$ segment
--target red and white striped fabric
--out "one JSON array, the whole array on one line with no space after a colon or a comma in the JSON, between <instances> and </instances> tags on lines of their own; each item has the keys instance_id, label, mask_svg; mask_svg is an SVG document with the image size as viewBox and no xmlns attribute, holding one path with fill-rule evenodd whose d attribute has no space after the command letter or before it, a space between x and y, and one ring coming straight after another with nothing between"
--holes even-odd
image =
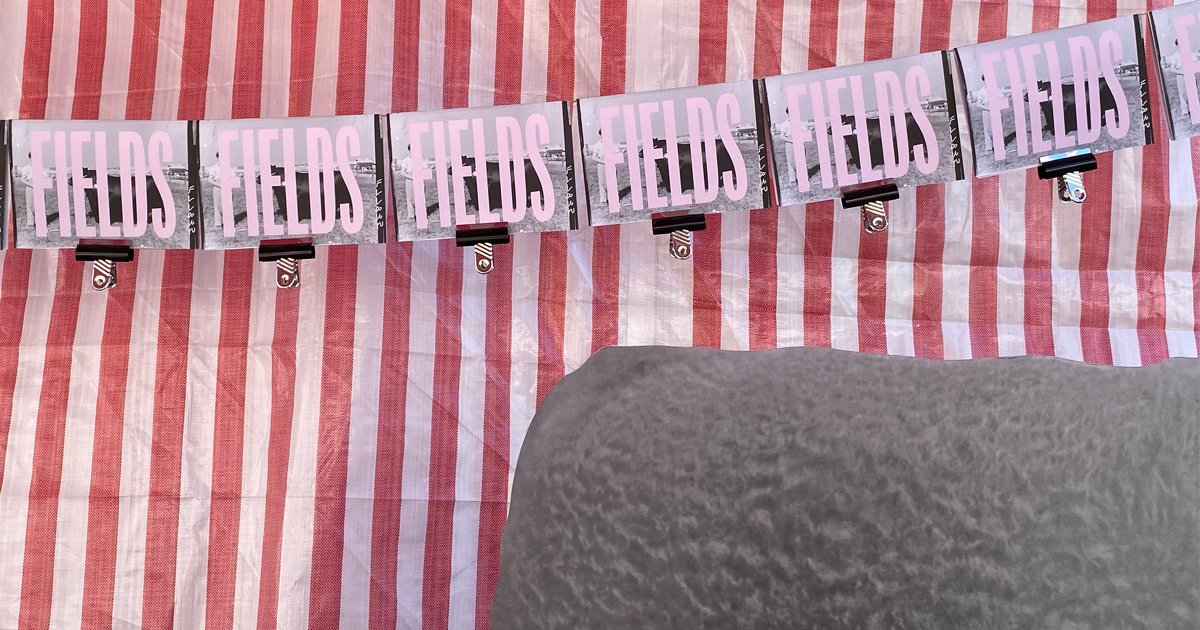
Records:
<instances>
[{"instance_id":1,"label":"red and white striped fabric","mask_svg":"<svg viewBox=\"0 0 1200 630\"><path fill-rule=\"evenodd\" d=\"M832 202L714 217L691 262L676 262L645 224L516 237L487 277L471 272L470 254L448 242L322 249L304 268L300 291L276 291L273 270L248 252L141 252L108 294L84 289L85 268L67 253L6 250L0 264L0 628L487 628L513 466L536 406L558 379L604 345L670 344L746 349L809 345L947 359L1037 354L1105 364L1147 365L1169 356L1196 356L1200 333L1200 232L1197 228L1200 141L1167 143L1160 131L1157 145L1102 156L1084 207L1053 203L1050 185L1025 172L903 192L886 234L865 235L854 212L836 211ZM33 118L216 118L400 111L559 99L741 79L928 51L1138 12L1144 4L1108 1L794 0L514 0L360 2L268 0L0 0L0 116Z\"/></svg>"}]
</instances>

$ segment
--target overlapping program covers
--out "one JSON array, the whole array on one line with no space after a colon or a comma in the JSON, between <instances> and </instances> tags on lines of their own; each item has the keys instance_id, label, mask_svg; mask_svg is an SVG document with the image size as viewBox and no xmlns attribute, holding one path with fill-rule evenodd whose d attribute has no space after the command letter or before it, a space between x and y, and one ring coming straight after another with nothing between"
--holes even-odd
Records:
<instances>
[{"instance_id":1,"label":"overlapping program covers","mask_svg":"<svg viewBox=\"0 0 1200 630\"><path fill-rule=\"evenodd\" d=\"M189 151L188 122L112 121L13 121L11 125L14 225L18 248L73 248L83 241L108 241L124 243L136 249L186 249L198 245L193 204L189 194Z\"/></svg>"},{"instance_id":2,"label":"overlapping program covers","mask_svg":"<svg viewBox=\"0 0 1200 630\"><path fill-rule=\"evenodd\" d=\"M966 94L966 102L973 143L977 177L1038 165L1040 158L1086 147L1094 153L1144 145L1152 141L1148 85L1140 17L1136 15L959 48L957 52Z\"/></svg>"},{"instance_id":3,"label":"overlapping program covers","mask_svg":"<svg viewBox=\"0 0 1200 630\"><path fill-rule=\"evenodd\" d=\"M454 238L457 229L481 225L506 223L510 233L566 230L576 226L576 205L573 152L569 130L569 102L555 102L485 108L391 114L389 119L394 197L398 241Z\"/></svg>"},{"instance_id":4,"label":"overlapping program covers","mask_svg":"<svg viewBox=\"0 0 1200 630\"><path fill-rule=\"evenodd\" d=\"M733 83L583 99L579 101L583 159L592 226L650 220L655 213L684 212L695 214L755 209L770 206L765 143L756 80Z\"/></svg>"},{"instance_id":5,"label":"overlapping program covers","mask_svg":"<svg viewBox=\"0 0 1200 630\"><path fill-rule=\"evenodd\" d=\"M926 54L813 71L764 79L772 148L781 206L835 198L843 188L887 181L902 187L937 183L965 177L948 53L935 52Z\"/></svg>"},{"instance_id":6,"label":"overlapping program covers","mask_svg":"<svg viewBox=\"0 0 1200 630\"><path fill-rule=\"evenodd\" d=\"M1157 71L1160 75L1159 88L1167 113L1166 120L1171 139L1182 139L1200 135L1200 96L1196 79L1200 73L1200 5L1186 3L1150 12Z\"/></svg>"},{"instance_id":7,"label":"overlapping program covers","mask_svg":"<svg viewBox=\"0 0 1200 630\"><path fill-rule=\"evenodd\" d=\"M316 245L379 243L386 241L386 229L381 136L376 115L317 118L205 121L198 125L199 196L203 203L203 249L233 249L254 247L264 241L298 240Z\"/></svg>"}]
</instances>

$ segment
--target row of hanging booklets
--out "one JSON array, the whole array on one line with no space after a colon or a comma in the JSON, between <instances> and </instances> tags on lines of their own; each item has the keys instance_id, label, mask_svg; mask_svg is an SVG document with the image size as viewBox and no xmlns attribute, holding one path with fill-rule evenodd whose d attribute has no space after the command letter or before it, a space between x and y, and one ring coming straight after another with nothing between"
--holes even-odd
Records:
<instances>
[{"instance_id":1,"label":"row of hanging booklets","mask_svg":"<svg viewBox=\"0 0 1200 630\"><path fill-rule=\"evenodd\" d=\"M964 179L957 95L962 98L978 177L1037 166L1040 177L1057 180L1062 202L1084 201L1083 172L1096 168L1096 153L1151 143L1150 101L1141 16L1136 15L939 52L740 82L547 103L383 115L208 121L8 121L0 131L0 174L0 208L9 209L17 248L75 248L76 259L92 261L92 286L101 291L117 284L117 263L132 260L134 249L257 249L259 261L275 262L278 287L300 286L300 260L313 257L317 245L376 243L388 240L386 210L393 207L395 240L448 239L474 248L476 270L486 274L494 265L493 246L509 242L510 234L575 229L585 220L593 226L649 220L676 259L691 256L693 231L704 229L705 215L832 199L860 213L866 232L887 229L886 201L900 198L900 188ZM1200 46L1200 4L1185 4L1149 14L1166 120L1173 139L1200 135Z\"/></svg>"}]
</instances>

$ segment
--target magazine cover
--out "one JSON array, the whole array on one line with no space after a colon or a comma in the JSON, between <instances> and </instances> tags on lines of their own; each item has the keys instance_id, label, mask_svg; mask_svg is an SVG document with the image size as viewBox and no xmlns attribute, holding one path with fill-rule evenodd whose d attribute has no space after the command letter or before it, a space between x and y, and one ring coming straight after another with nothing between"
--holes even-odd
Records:
<instances>
[{"instance_id":1,"label":"magazine cover","mask_svg":"<svg viewBox=\"0 0 1200 630\"><path fill-rule=\"evenodd\" d=\"M255 248L261 241L298 239L318 245L376 243L386 241L385 203L382 171L378 163L383 154L377 116L365 115L339 117L203 121L199 123L200 190L203 209L204 249Z\"/></svg>"},{"instance_id":2,"label":"magazine cover","mask_svg":"<svg viewBox=\"0 0 1200 630\"><path fill-rule=\"evenodd\" d=\"M510 233L568 230L577 227L573 155L568 127L569 102L555 102L495 107L391 114L389 121L398 241L452 238L459 227L507 222Z\"/></svg>"},{"instance_id":3,"label":"magazine cover","mask_svg":"<svg viewBox=\"0 0 1200 630\"><path fill-rule=\"evenodd\" d=\"M189 122L117 121L12 121L11 128L14 228L18 248L73 248L82 240L121 241L136 249L185 249L197 246L189 188Z\"/></svg>"},{"instance_id":4,"label":"magazine cover","mask_svg":"<svg viewBox=\"0 0 1200 630\"><path fill-rule=\"evenodd\" d=\"M1148 85L1140 17L1135 15L964 47L956 49L966 94L966 103L978 177L1037 165L1042 157L1086 147L1097 153L1152 143Z\"/></svg>"},{"instance_id":5,"label":"magazine cover","mask_svg":"<svg viewBox=\"0 0 1200 630\"><path fill-rule=\"evenodd\" d=\"M1157 69L1160 77L1160 90L1164 103L1168 130L1172 139L1182 139L1200 135L1200 97L1197 77L1200 72L1200 5L1187 3L1151 12L1150 17Z\"/></svg>"},{"instance_id":6,"label":"magazine cover","mask_svg":"<svg viewBox=\"0 0 1200 630\"><path fill-rule=\"evenodd\" d=\"M695 214L759 209L770 205L770 192L766 172L766 149L757 80L583 99L579 101L585 179L592 226L650 220L655 213L682 211Z\"/></svg>"},{"instance_id":7,"label":"magazine cover","mask_svg":"<svg viewBox=\"0 0 1200 630\"><path fill-rule=\"evenodd\" d=\"M831 68L764 79L772 151L781 205L792 205L839 197L841 188L887 181L903 187L957 180L965 177L948 53L934 52L920 55Z\"/></svg>"}]
</instances>

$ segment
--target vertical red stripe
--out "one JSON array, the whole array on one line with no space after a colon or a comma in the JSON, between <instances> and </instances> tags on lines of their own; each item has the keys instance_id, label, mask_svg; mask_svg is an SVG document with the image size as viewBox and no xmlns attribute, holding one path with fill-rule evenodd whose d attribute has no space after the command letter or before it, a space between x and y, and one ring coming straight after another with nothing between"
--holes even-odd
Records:
<instances>
[{"instance_id":1,"label":"vertical red stripe","mask_svg":"<svg viewBox=\"0 0 1200 630\"><path fill-rule=\"evenodd\" d=\"M7 443L11 424L21 343L24 330L24 320L29 288L29 278L32 254L31 250L19 250L11 249L4 253L3 265L0 269L0 401L7 401L0 404L0 491L3 487Z\"/></svg>"},{"instance_id":2,"label":"vertical red stripe","mask_svg":"<svg viewBox=\"0 0 1200 630\"><path fill-rule=\"evenodd\" d=\"M406 112L416 110L418 102L418 88L420 37L420 0L395 0L393 29L394 27L392 79L392 112Z\"/></svg>"},{"instance_id":3,"label":"vertical red stripe","mask_svg":"<svg viewBox=\"0 0 1200 630\"><path fill-rule=\"evenodd\" d=\"M978 34L977 39L978 43L988 42L1004 38L1007 32L1007 13L1008 3L1003 0L983 0L980 4L980 9L978 23Z\"/></svg>"},{"instance_id":4,"label":"vertical red stripe","mask_svg":"<svg viewBox=\"0 0 1200 630\"><path fill-rule=\"evenodd\" d=\"M692 346L720 348L722 335L722 244L721 215L711 214L706 217L707 229L693 233L693 303ZM726 81L726 64L728 21L728 0L700 0L698 83L703 85L720 83Z\"/></svg>"},{"instance_id":5,"label":"vertical red stripe","mask_svg":"<svg viewBox=\"0 0 1200 630\"><path fill-rule=\"evenodd\" d=\"M434 366L430 447L428 510L423 572L422 623L423 630L447 630L449 611L457 449L458 407L461 361L461 327L462 315L461 294L463 285L464 255L454 242L447 239L438 242L439 253L436 285L437 319Z\"/></svg>"},{"instance_id":6,"label":"vertical red stripe","mask_svg":"<svg viewBox=\"0 0 1200 630\"><path fill-rule=\"evenodd\" d=\"M174 250L165 253L158 314L159 318L152 435L150 449L150 465L144 567L142 625L147 628L173 628L178 531L179 497L182 455L182 440L187 401L186 392L194 251Z\"/></svg>"},{"instance_id":7,"label":"vertical red stripe","mask_svg":"<svg viewBox=\"0 0 1200 630\"><path fill-rule=\"evenodd\" d=\"M831 347L832 250L834 201L824 201L805 205L804 255L804 345ZM839 3L835 2L813 2L810 29L808 69L816 69L830 67L836 64Z\"/></svg>"},{"instance_id":8,"label":"vertical red stripe","mask_svg":"<svg viewBox=\"0 0 1200 630\"><path fill-rule=\"evenodd\" d=\"M319 0L298 0L292 3L290 84L289 93L289 116L308 116L311 112L316 44L316 37ZM400 14L398 9L397 14L398 22Z\"/></svg>"},{"instance_id":9,"label":"vertical red stripe","mask_svg":"<svg viewBox=\"0 0 1200 630\"><path fill-rule=\"evenodd\" d=\"M513 258L512 245L495 248L496 266L487 278L486 338L485 342L486 374L484 398L483 458L481 496L477 553L477 576L475 629L490 630L491 610L499 575L501 535L507 515L508 479L510 468L510 421L512 298ZM545 336L541 314L545 302L539 287L539 347L538 392L540 405L544 371L541 353L541 338ZM539 271L539 285L547 272L544 266Z\"/></svg>"},{"instance_id":10,"label":"vertical red stripe","mask_svg":"<svg viewBox=\"0 0 1200 630\"><path fill-rule=\"evenodd\" d=\"M354 382L358 247L350 244L328 247L323 350L314 509L312 560L310 582L309 627L315 629L336 628L339 622L342 591L342 575L352 391Z\"/></svg>"},{"instance_id":11,"label":"vertical red stripe","mask_svg":"<svg viewBox=\"0 0 1200 630\"><path fill-rule=\"evenodd\" d=\"M212 30L212 17L214 9L214 0L188 0L185 19L180 90L177 117L181 120L199 120L205 117Z\"/></svg>"},{"instance_id":12,"label":"vertical red stripe","mask_svg":"<svg viewBox=\"0 0 1200 630\"><path fill-rule=\"evenodd\" d=\"M146 120L152 117L156 76L162 0L144 0L134 3L134 27L131 46L130 65L125 117L130 120Z\"/></svg>"},{"instance_id":13,"label":"vertical red stripe","mask_svg":"<svg viewBox=\"0 0 1200 630\"><path fill-rule=\"evenodd\" d=\"M968 306L968 325L972 359L999 356L997 320L997 271L999 252L999 176L975 178L973 183L971 214L972 225Z\"/></svg>"},{"instance_id":14,"label":"vertical red stripe","mask_svg":"<svg viewBox=\"0 0 1200 630\"><path fill-rule=\"evenodd\" d=\"M1053 203L1057 200L1056 185L1053 180L1044 180L1039 178L1035 169L1029 169L1026 174L1025 195L1025 246L1023 266L1024 282L1024 313L1023 320L1026 354L1041 356L1055 356L1053 309L1053 279L1051 269Z\"/></svg>"},{"instance_id":15,"label":"vertical red stripe","mask_svg":"<svg viewBox=\"0 0 1200 630\"><path fill-rule=\"evenodd\" d=\"M594 227L592 231L592 353L608 346L616 345L619 340L620 225ZM628 14L627 0L600 0L601 70L600 90L603 95L618 94L624 91L626 75L626 29Z\"/></svg>"},{"instance_id":16,"label":"vertical red stripe","mask_svg":"<svg viewBox=\"0 0 1200 630\"><path fill-rule=\"evenodd\" d=\"M823 201L806 204L803 257L804 263L804 311L803 324L804 328L803 345L831 347L831 313L832 271L831 267L834 201Z\"/></svg>"},{"instance_id":17,"label":"vertical red stripe","mask_svg":"<svg viewBox=\"0 0 1200 630\"><path fill-rule=\"evenodd\" d=\"M1109 365L1113 362L1109 330L1110 314L1108 269L1112 214L1112 153L1102 153L1097 156L1098 170L1088 174L1087 183L1089 208L1082 216L1079 268L1081 311L1080 324L1084 362Z\"/></svg>"},{"instance_id":18,"label":"vertical red stripe","mask_svg":"<svg viewBox=\"0 0 1200 630\"><path fill-rule=\"evenodd\" d=\"M768 208L751 211L749 218L749 247L748 270L749 274L748 313L749 348L753 350L777 347L777 287L778 205ZM780 74L783 26L783 0L758 0L756 7L754 74L756 78Z\"/></svg>"},{"instance_id":19,"label":"vertical red stripe","mask_svg":"<svg viewBox=\"0 0 1200 630\"><path fill-rule=\"evenodd\" d=\"M47 102L51 45L54 23L54 0L29 0L26 15L26 43L24 55L21 89L20 119L44 119ZM20 19L15 17L9 19Z\"/></svg>"},{"instance_id":20,"label":"vertical red stripe","mask_svg":"<svg viewBox=\"0 0 1200 630\"><path fill-rule=\"evenodd\" d=\"M1169 222L1171 207L1168 169L1169 159L1169 143L1162 137L1157 144L1142 148L1142 197L1140 201L1140 221L1135 269L1138 297L1137 329L1141 365L1154 365L1169 356L1166 334L1166 284L1165 277ZM1164 130L1166 126L1160 100L1152 97L1150 101L1154 129ZM1148 73L1151 93L1156 95L1160 88L1158 74L1152 68ZM1153 42L1145 41L1147 64L1153 64L1155 59Z\"/></svg>"},{"instance_id":21,"label":"vertical red stripe","mask_svg":"<svg viewBox=\"0 0 1200 630\"><path fill-rule=\"evenodd\" d=\"M402 492L409 353L409 312L413 243L388 243L386 256L379 403L372 517L372 545L369 605L369 627L373 630L395 630L397 623L397 575L399 528L403 497Z\"/></svg>"},{"instance_id":22,"label":"vertical red stripe","mask_svg":"<svg viewBox=\"0 0 1200 630\"><path fill-rule=\"evenodd\" d=\"M267 482L264 500L264 518L257 618L259 628L274 628L277 624L280 567L282 551L283 530L294 411L299 297L301 292L294 290L276 291L275 317L271 353L271 376L272 382L270 428L268 437Z\"/></svg>"},{"instance_id":23,"label":"vertical red stripe","mask_svg":"<svg viewBox=\"0 0 1200 630\"><path fill-rule=\"evenodd\" d=\"M265 0L239 0L236 51L234 55L234 81L232 93L231 108L233 118L250 118L257 117L261 110Z\"/></svg>"},{"instance_id":24,"label":"vertical red stripe","mask_svg":"<svg viewBox=\"0 0 1200 630\"><path fill-rule=\"evenodd\" d=\"M945 238L945 205L946 185L919 186L916 191L914 251L912 279L913 290L912 322L914 341L914 353L917 357L942 359L944 355L944 342L942 329L943 265ZM924 0L922 11L921 38L921 53L948 49L952 9L952 0Z\"/></svg>"},{"instance_id":25,"label":"vertical red stripe","mask_svg":"<svg viewBox=\"0 0 1200 630\"><path fill-rule=\"evenodd\" d=\"M859 351L887 354L886 312L888 241L890 232L886 231L878 234L859 234L857 315ZM871 25L871 29L878 32L894 33L895 4L893 0L867 3L866 12L866 24ZM875 61L892 57L892 38L872 37L864 41L864 61Z\"/></svg>"},{"instance_id":26,"label":"vertical red stripe","mask_svg":"<svg viewBox=\"0 0 1200 630\"><path fill-rule=\"evenodd\" d=\"M445 9L445 39L443 67L443 108L467 107L469 98L471 38L471 20L474 3L470 1L448 2Z\"/></svg>"},{"instance_id":27,"label":"vertical red stripe","mask_svg":"<svg viewBox=\"0 0 1200 630\"><path fill-rule=\"evenodd\" d=\"M82 615L82 628L111 628L115 580L117 533L119 519L123 432L133 310L135 302L138 265L136 261L121 266L120 283L108 292L101 347L98 390L94 428L90 489L89 493Z\"/></svg>"},{"instance_id":28,"label":"vertical red stripe","mask_svg":"<svg viewBox=\"0 0 1200 630\"><path fill-rule=\"evenodd\" d=\"M567 259L567 241L565 232L541 234L538 283L538 342L537 403L539 407L551 388L564 375L565 367L563 352L564 342Z\"/></svg>"},{"instance_id":29,"label":"vertical red stripe","mask_svg":"<svg viewBox=\"0 0 1200 630\"><path fill-rule=\"evenodd\" d=\"M49 627L51 611L59 496L63 463L63 452L73 350L78 318L84 264L75 261L68 252L58 256L57 278L46 344L32 465L20 599L19 624L22 628L44 629Z\"/></svg>"},{"instance_id":30,"label":"vertical red stripe","mask_svg":"<svg viewBox=\"0 0 1200 630\"><path fill-rule=\"evenodd\" d=\"M103 77L104 62L106 50L107 10L108 0L97 0L92 2L83 2L79 4L80 18L77 59L72 114L72 119L98 119Z\"/></svg>"},{"instance_id":31,"label":"vertical red stripe","mask_svg":"<svg viewBox=\"0 0 1200 630\"><path fill-rule=\"evenodd\" d=\"M368 6L367 0L347 0L341 3L338 63L338 80L335 110L337 115L357 115L363 113L365 105L366 60L367 52Z\"/></svg>"},{"instance_id":32,"label":"vertical red stripe","mask_svg":"<svg viewBox=\"0 0 1200 630\"><path fill-rule=\"evenodd\" d=\"M247 353L254 258L254 251L247 249L225 251L222 284L221 316L217 354L210 513L208 539L205 620L206 628L232 628L237 564L243 466L243 448L246 394Z\"/></svg>"},{"instance_id":33,"label":"vertical red stripe","mask_svg":"<svg viewBox=\"0 0 1200 630\"><path fill-rule=\"evenodd\" d=\"M521 103L523 68L523 38L524 0L502 0L498 3L496 30L496 62L494 81L494 105L507 105ZM548 43L549 47L562 47L555 39L564 35L559 27L552 30ZM549 95L547 100L557 100Z\"/></svg>"}]
</instances>

